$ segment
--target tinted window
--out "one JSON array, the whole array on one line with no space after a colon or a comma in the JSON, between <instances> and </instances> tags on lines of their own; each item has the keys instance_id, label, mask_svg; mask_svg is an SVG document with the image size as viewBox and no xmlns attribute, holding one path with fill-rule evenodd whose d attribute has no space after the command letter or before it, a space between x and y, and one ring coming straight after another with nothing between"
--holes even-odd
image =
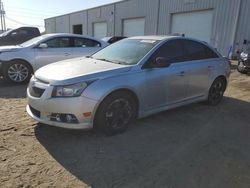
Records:
<instances>
[{"instance_id":1,"label":"tinted window","mask_svg":"<svg viewBox=\"0 0 250 188\"><path fill-rule=\"evenodd\" d=\"M155 52L151 58L151 63L153 60L154 62L157 57L164 57L167 61L167 62L171 63L175 63L185 61L183 54L183 45L182 40L172 40L164 44Z\"/></svg>"},{"instance_id":2,"label":"tinted window","mask_svg":"<svg viewBox=\"0 0 250 188\"><path fill-rule=\"evenodd\" d=\"M219 56L216 54L210 49L206 46L198 42L193 41L189 40L183 40L183 42L185 46L185 52L184 50L185 56L187 61L195 60L199 60L212 58L216 58Z\"/></svg>"},{"instance_id":3,"label":"tinted window","mask_svg":"<svg viewBox=\"0 0 250 188\"><path fill-rule=\"evenodd\" d=\"M45 42L48 46L50 48L63 48L70 47L70 39L67 37L62 37L60 38L56 38L49 40Z\"/></svg>"},{"instance_id":4,"label":"tinted window","mask_svg":"<svg viewBox=\"0 0 250 188\"><path fill-rule=\"evenodd\" d=\"M22 29L18 31L18 34L23 35L28 35L28 31L23 29Z\"/></svg>"},{"instance_id":5,"label":"tinted window","mask_svg":"<svg viewBox=\"0 0 250 188\"><path fill-rule=\"evenodd\" d=\"M99 47L102 45L98 42L90 39L80 38L76 38L72 39L74 40L74 47Z\"/></svg>"}]
</instances>

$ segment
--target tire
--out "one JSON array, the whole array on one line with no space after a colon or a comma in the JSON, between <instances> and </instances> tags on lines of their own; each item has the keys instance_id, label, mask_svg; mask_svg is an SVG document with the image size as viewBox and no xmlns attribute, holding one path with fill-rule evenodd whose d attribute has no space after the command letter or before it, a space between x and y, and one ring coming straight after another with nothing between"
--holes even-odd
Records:
<instances>
[{"instance_id":1,"label":"tire","mask_svg":"<svg viewBox=\"0 0 250 188\"><path fill-rule=\"evenodd\" d=\"M136 101L132 95L126 92L117 92L110 95L106 98L103 101L100 105L97 111L95 119L95 126L103 132L108 136L117 135L115 134L120 134L126 131L130 123L134 120L135 120L137 113L137 105Z\"/></svg>"},{"instance_id":2,"label":"tire","mask_svg":"<svg viewBox=\"0 0 250 188\"><path fill-rule=\"evenodd\" d=\"M14 83L27 83L29 80L31 76L32 70L30 66L26 63L22 61L14 61L4 64L3 75L6 81Z\"/></svg>"},{"instance_id":3,"label":"tire","mask_svg":"<svg viewBox=\"0 0 250 188\"><path fill-rule=\"evenodd\" d=\"M211 86L209 90L207 104L213 106L215 106L219 104L223 98L224 93L226 89L226 82L224 78L220 77L218 79L217 77Z\"/></svg>"}]
</instances>

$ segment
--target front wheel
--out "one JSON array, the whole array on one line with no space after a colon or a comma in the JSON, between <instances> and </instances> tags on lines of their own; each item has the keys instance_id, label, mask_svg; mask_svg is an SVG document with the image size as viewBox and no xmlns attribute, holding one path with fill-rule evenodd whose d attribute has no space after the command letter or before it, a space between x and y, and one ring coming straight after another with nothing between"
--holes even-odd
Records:
<instances>
[{"instance_id":1,"label":"front wheel","mask_svg":"<svg viewBox=\"0 0 250 188\"><path fill-rule=\"evenodd\" d=\"M32 72L31 69L28 64L21 61L12 61L14 62L7 63L4 67L4 72L3 70L4 77L7 81L15 83L22 83L26 82L30 79L31 73Z\"/></svg>"},{"instance_id":2,"label":"front wheel","mask_svg":"<svg viewBox=\"0 0 250 188\"><path fill-rule=\"evenodd\" d=\"M102 130L106 135L111 136L117 134L123 133L128 127L132 120L136 118L137 107L136 102L133 97L133 96L125 92L118 92L114 93L109 96L103 101L98 109L95 120L96 126Z\"/></svg>"},{"instance_id":3,"label":"front wheel","mask_svg":"<svg viewBox=\"0 0 250 188\"><path fill-rule=\"evenodd\" d=\"M221 101L223 97L226 87L226 82L224 78L217 78L213 83L209 90L208 98L207 102L208 104L213 106L218 105Z\"/></svg>"}]
</instances>

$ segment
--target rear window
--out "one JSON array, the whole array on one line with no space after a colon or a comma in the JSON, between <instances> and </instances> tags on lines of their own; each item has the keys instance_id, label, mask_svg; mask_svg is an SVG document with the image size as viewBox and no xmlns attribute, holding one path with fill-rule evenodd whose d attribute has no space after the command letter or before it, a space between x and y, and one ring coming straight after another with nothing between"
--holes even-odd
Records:
<instances>
[{"instance_id":1,"label":"rear window","mask_svg":"<svg viewBox=\"0 0 250 188\"><path fill-rule=\"evenodd\" d=\"M206 46L198 42L189 40L183 40L184 45L185 49L184 53L187 61L198 60L214 58L218 58L218 55Z\"/></svg>"},{"instance_id":2,"label":"rear window","mask_svg":"<svg viewBox=\"0 0 250 188\"><path fill-rule=\"evenodd\" d=\"M101 44L98 42L97 41L85 38L73 38L74 43L74 47L101 47Z\"/></svg>"}]
</instances>

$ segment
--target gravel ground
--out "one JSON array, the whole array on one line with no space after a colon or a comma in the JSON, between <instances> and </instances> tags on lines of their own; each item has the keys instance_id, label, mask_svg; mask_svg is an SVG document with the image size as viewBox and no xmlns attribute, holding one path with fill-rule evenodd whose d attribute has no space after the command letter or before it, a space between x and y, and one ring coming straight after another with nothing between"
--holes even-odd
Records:
<instances>
[{"instance_id":1,"label":"gravel ground","mask_svg":"<svg viewBox=\"0 0 250 188\"><path fill-rule=\"evenodd\" d=\"M114 187L125 187L134 188L140 187L193 188L250 188L250 75L239 74L233 67L230 83L224 99L218 107L212 107L199 103L167 111L135 122L125 134L109 137L90 131L71 131L38 124L29 117L25 111L26 100L25 96L26 85L19 86L9 85L0 80L0 187L6 188L11 187L95 187L99 188Z\"/></svg>"}]
</instances>

